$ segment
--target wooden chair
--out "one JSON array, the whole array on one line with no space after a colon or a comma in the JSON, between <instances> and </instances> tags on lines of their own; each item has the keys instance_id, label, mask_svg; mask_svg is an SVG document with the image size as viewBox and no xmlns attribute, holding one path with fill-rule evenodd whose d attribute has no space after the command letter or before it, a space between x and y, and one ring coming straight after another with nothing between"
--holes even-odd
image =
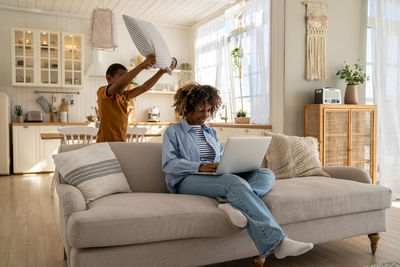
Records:
<instances>
[{"instance_id":1,"label":"wooden chair","mask_svg":"<svg viewBox=\"0 0 400 267\"><path fill-rule=\"evenodd\" d=\"M93 138L97 135L98 129L94 127L84 126L69 126L65 127L59 127L58 130L63 136L63 145L71 144L92 143L96 142L95 138Z\"/></svg>"},{"instance_id":2,"label":"wooden chair","mask_svg":"<svg viewBox=\"0 0 400 267\"><path fill-rule=\"evenodd\" d=\"M128 125L127 130L127 142L143 142L144 138L144 134L147 132L147 128L141 127L129 127Z\"/></svg>"}]
</instances>

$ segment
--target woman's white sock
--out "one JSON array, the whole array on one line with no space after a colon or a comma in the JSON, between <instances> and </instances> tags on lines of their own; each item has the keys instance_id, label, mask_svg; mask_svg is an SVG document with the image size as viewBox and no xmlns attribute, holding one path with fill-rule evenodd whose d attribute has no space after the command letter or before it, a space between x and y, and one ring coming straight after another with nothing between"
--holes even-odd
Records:
<instances>
[{"instance_id":1,"label":"woman's white sock","mask_svg":"<svg viewBox=\"0 0 400 267\"><path fill-rule=\"evenodd\" d=\"M221 203L223 204L219 204L218 207L219 208L224 211L234 225L238 227L243 228L247 225L247 218L238 210L232 207L233 206L229 203Z\"/></svg>"},{"instance_id":2,"label":"woman's white sock","mask_svg":"<svg viewBox=\"0 0 400 267\"><path fill-rule=\"evenodd\" d=\"M284 258L288 256L297 256L302 254L312 249L313 248L313 244L311 243L307 243L295 241L285 237L273 251L274 254L277 259L281 259Z\"/></svg>"}]
</instances>

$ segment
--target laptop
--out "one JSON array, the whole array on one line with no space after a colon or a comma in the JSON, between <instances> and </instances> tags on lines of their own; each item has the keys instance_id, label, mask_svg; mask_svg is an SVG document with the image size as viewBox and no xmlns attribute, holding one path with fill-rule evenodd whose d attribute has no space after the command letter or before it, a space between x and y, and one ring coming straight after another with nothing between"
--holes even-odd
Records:
<instances>
[{"instance_id":1,"label":"laptop","mask_svg":"<svg viewBox=\"0 0 400 267\"><path fill-rule=\"evenodd\" d=\"M225 148L217 169L215 172L194 172L191 174L208 175L220 175L230 173L239 173L253 171L260 168L262 162L272 138L269 136L263 137L230 137L227 142Z\"/></svg>"}]
</instances>

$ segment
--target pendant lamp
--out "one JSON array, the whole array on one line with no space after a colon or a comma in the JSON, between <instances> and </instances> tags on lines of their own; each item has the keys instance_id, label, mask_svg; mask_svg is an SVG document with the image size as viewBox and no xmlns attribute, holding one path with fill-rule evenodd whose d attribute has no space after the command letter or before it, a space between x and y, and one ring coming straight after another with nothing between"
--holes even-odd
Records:
<instances>
[{"instance_id":1,"label":"pendant lamp","mask_svg":"<svg viewBox=\"0 0 400 267\"><path fill-rule=\"evenodd\" d=\"M93 48L102 49L115 49L117 46L116 42L116 38L115 21L113 12L109 9L95 8L91 15L90 43Z\"/></svg>"}]
</instances>

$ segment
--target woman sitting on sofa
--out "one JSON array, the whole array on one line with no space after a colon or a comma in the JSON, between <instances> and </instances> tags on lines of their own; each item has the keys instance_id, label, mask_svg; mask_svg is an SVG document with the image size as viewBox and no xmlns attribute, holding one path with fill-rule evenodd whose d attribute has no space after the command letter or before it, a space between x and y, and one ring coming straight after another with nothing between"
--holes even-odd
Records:
<instances>
[{"instance_id":1,"label":"woman sitting on sofa","mask_svg":"<svg viewBox=\"0 0 400 267\"><path fill-rule=\"evenodd\" d=\"M225 198L228 203L219 204L218 207L224 211L235 226L246 227L262 258L273 252L277 258L283 258L287 256L296 256L304 253L313 248L313 244L294 241L288 238L278 224L261 198L267 194L272 187L275 178L273 173L268 169L259 169L248 173L232 174L226 174L218 176L206 175L194 175L193 172L211 172L216 170L223 151L215 130L205 125L206 120L215 115L221 103L221 99L216 88L208 85L190 84L179 89L174 98L175 111L184 118L181 122L170 126L164 134L162 153L162 166L169 191L173 193L197 195L215 198Z\"/></svg>"}]
</instances>

